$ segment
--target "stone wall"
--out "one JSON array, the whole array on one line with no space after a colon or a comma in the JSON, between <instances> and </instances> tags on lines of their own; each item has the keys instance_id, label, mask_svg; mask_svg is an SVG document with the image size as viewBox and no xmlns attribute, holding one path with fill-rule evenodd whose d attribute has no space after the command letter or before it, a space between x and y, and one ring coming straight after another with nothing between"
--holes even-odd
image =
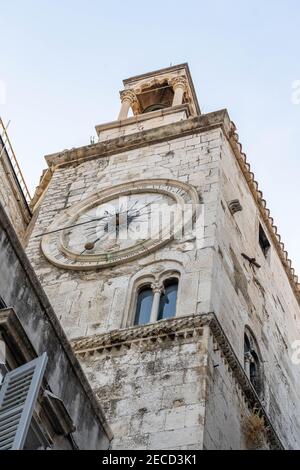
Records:
<instances>
[{"instance_id":1,"label":"stone wall","mask_svg":"<svg viewBox=\"0 0 300 470\"><path fill-rule=\"evenodd\" d=\"M214 314L203 314L183 317L178 317L143 326L137 326L108 333L74 340L72 344L99 399L104 400L105 411L114 430L113 447L117 449L129 448L178 449L278 449L282 446L263 407Z\"/></svg>"},{"instance_id":2,"label":"stone wall","mask_svg":"<svg viewBox=\"0 0 300 470\"><path fill-rule=\"evenodd\" d=\"M247 436L247 420L253 413L253 409L242 390L225 360L223 355L210 334L208 341L207 385L206 390L205 417L204 437L203 448L209 450L227 450L270 449L270 444L267 437L266 430L266 422L262 428L262 435L257 437L257 442L251 442Z\"/></svg>"},{"instance_id":3,"label":"stone wall","mask_svg":"<svg viewBox=\"0 0 300 470\"><path fill-rule=\"evenodd\" d=\"M282 440L288 448L299 448L300 436L299 392L300 374L300 367L292 362L292 343L300 338L300 309L285 272L256 204L229 144L224 141L220 166L220 198L218 204L217 227L215 249L213 285L211 310L215 312L225 331L241 363L244 361L244 333L246 324L252 330L258 343L262 357L263 379L263 387L262 400L271 419ZM272 246L266 259L259 244L259 224L260 222ZM228 202L238 198L243 210L233 215L229 211ZM254 258L261 267L257 268L243 258L242 253Z\"/></svg>"},{"instance_id":4,"label":"stone wall","mask_svg":"<svg viewBox=\"0 0 300 470\"><path fill-rule=\"evenodd\" d=\"M114 434L112 449L202 449L205 411L206 379L206 365L207 361L206 342L201 338L185 340L165 340L160 343L144 341L131 345L130 349L125 346L108 354L106 352L82 359L82 365L93 388L103 407Z\"/></svg>"}]
</instances>

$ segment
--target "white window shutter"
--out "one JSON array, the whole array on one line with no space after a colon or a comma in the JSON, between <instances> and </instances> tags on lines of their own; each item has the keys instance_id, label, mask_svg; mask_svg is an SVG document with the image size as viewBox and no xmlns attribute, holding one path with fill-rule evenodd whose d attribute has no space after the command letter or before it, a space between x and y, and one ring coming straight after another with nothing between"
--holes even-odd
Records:
<instances>
[{"instance_id":1,"label":"white window shutter","mask_svg":"<svg viewBox=\"0 0 300 470\"><path fill-rule=\"evenodd\" d=\"M4 378L0 391L0 450L21 450L24 445L35 407L47 362L48 358L46 352L43 355L20 367L7 373Z\"/></svg>"}]
</instances>

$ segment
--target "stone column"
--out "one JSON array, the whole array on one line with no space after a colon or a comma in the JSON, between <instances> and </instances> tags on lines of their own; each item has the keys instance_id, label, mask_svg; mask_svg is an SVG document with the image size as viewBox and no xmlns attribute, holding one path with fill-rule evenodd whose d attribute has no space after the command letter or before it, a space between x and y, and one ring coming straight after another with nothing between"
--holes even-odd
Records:
<instances>
[{"instance_id":1,"label":"stone column","mask_svg":"<svg viewBox=\"0 0 300 470\"><path fill-rule=\"evenodd\" d=\"M160 300L161 296L164 292L164 288L162 284L158 283L154 283L150 286L153 292L153 300L150 318L150 323L152 323L156 322L158 317Z\"/></svg>"},{"instance_id":2,"label":"stone column","mask_svg":"<svg viewBox=\"0 0 300 470\"><path fill-rule=\"evenodd\" d=\"M130 107L132 107L133 103L137 100L135 93L131 90L124 90L120 92L121 100L122 104L121 105L121 109L118 118L118 120L123 120L127 118Z\"/></svg>"},{"instance_id":3,"label":"stone column","mask_svg":"<svg viewBox=\"0 0 300 470\"><path fill-rule=\"evenodd\" d=\"M244 355L244 367L246 374L250 380L250 364L252 360L252 357L250 352L246 352Z\"/></svg>"},{"instance_id":4,"label":"stone column","mask_svg":"<svg viewBox=\"0 0 300 470\"><path fill-rule=\"evenodd\" d=\"M186 92L187 83L186 78L182 76L178 77L176 77L170 80L170 84L173 88L174 94L172 106L181 105L183 101L183 97L185 90Z\"/></svg>"}]
</instances>

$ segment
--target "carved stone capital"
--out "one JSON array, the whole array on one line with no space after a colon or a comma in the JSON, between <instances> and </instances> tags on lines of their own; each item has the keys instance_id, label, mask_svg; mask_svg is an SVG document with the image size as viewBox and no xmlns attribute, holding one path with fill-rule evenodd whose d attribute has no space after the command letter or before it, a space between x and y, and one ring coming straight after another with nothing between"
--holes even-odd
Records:
<instances>
[{"instance_id":1,"label":"carved stone capital","mask_svg":"<svg viewBox=\"0 0 300 470\"><path fill-rule=\"evenodd\" d=\"M248 351L244 353L244 358L245 362L251 363L253 360L252 356L250 351Z\"/></svg>"},{"instance_id":2,"label":"carved stone capital","mask_svg":"<svg viewBox=\"0 0 300 470\"><path fill-rule=\"evenodd\" d=\"M161 294L164 293L164 287L161 283L157 282L155 282L151 284L151 288L154 294L157 293Z\"/></svg>"},{"instance_id":3,"label":"carved stone capital","mask_svg":"<svg viewBox=\"0 0 300 470\"><path fill-rule=\"evenodd\" d=\"M171 87L172 85L172 87L174 91L178 88L182 88L185 91L187 87L187 80L185 77L181 76L177 77L175 77L169 80L168 82Z\"/></svg>"},{"instance_id":4,"label":"carved stone capital","mask_svg":"<svg viewBox=\"0 0 300 470\"><path fill-rule=\"evenodd\" d=\"M132 106L136 101L137 103L137 98L135 93L133 90L127 89L129 90L124 90L120 92L121 102L128 101Z\"/></svg>"}]
</instances>

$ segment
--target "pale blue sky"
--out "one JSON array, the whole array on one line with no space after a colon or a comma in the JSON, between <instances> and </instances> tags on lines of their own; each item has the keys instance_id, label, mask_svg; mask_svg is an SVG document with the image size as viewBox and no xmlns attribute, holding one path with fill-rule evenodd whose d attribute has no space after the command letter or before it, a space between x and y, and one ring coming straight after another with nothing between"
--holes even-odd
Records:
<instances>
[{"instance_id":1,"label":"pale blue sky","mask_svg":"<svg viewBox=\"0 0 300 470\"><path fill-rule=\"evenodd\" d=\"M7 87L6 102L0 106L0 114L6 120L11 120L10 135L28 183L31 189L36 186L45 163L43 158L45 154L87 144L91 135L95 134L94 125L116 119L119 108L118 92L122 87L122 78L187 61L190 66L202 113L226 107L237 126L241 141L288 250L296 268L300 274L300 255L298 247L300 236L299 207L300 185L299 179L300 161L300 106L292 103L292 83L300 78L300 0L243 0L177 1L171 0L144 2L139 1L61 0L0 0L0 83L5 82Z\"/></svg>"}]
</instances>

